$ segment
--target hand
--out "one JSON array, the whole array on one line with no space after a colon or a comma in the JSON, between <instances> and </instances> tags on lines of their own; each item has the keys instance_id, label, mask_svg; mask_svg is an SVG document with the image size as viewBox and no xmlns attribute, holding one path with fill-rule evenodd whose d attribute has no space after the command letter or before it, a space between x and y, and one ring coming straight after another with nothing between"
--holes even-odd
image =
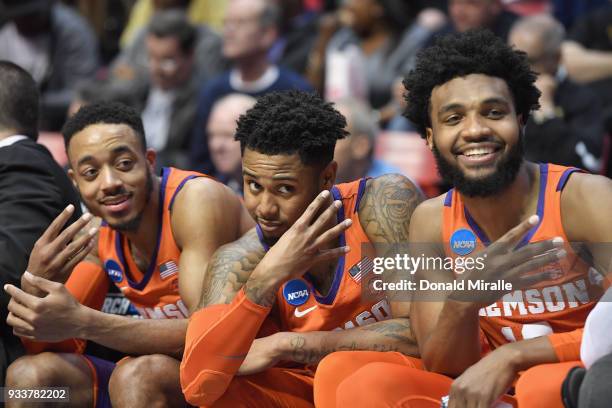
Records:
<instances>
[{"instance_id":1,"label":"hand","mask_svg":"<svg viewBox=\"0 0 612 408\"><path fill-rule=\"evenodd\" d=\"M511 385L517 373L515 362L515 355L513 351L505 347L500 347L469 368L452 383L449 398L449 408L469 407L490 408L497 399L504 394Z\"/></svg>"},{"instance_id":2,"label":"hand","mask_svg":"<svg viewBox=\"0 0 612 408\"><path fill-rule=\"evenodd\" d=\"M74 205L69 205L50 225L36 242L30 255L27 271L34 275L59 282L66 282L74 266L84 259L93 246L95 236L98 228L92 228L78 236L81 231L86 227L93 217L88 213L84 214L81 218L62 231L61 230L74 211Z\"/></svg>"},{"instance_id":3,"label":"hand","mask_svg":"<svg viewBox=\"0 0 612 408\"><path fill-rule=\"evenodd\" d=\"M237 374L240 375L245 375L256 374L276 365L281 358L281 354L279 351L279 344L281 339L282 333L276 333L269 336L256 339L253 342L250 349Z\"/></svg>"},{"instance_id":4,"label":"hand","mask_svg":"<svg viewBox=\"0 0 612 408\"><path fill-rule=\"evenodd\" d=\"M347 229L353 224L350 218L329 228L330 224L335 222L337 212L342 205L342 201L335 201L329 204L331 193L323 190L308 207L302 215L282 236L260 262L266 266L261 269L278 281L283 281L289 278L300 277L314 265L320 262L334 260L348 252L350 248L346 246L330 249L322 249L334 241ZM326 210L321 211L327 205Z\"/></svg>"},{"instance_id":5,"label":"hand","mask_svg":"<svg viewBox=\"0 0 612 408\"><path fill-rule=\"evenodd\" d=\"M550 272L532 273L542 267L566 256L566 251L562 249L563 241L560 237L526 245L520 249L514 250L516 246L529 230L538 223L539 219L538 215L533 215L509 231L499 239L484 250L477 253L472 257L484 259L484 268L479 269L474 267L456 279L475 282L481 280L488 283L503 279L513 285L511 291L530 287L542 281L556 279ZM473 290L472 292L465 283L465 290L454 291L450 296L451 299L463 301L468 299L478 308L487 306L496 301L508 291L502 290L498 291L484 290L478 291L478 301L474 301Z\"/></svg>"},{"instance_id":6,"label":"hand","mask_svg":"<svg viewBox=\"0 0 612 408\"><path fill-rule=\"evenodd\" d=\"M11 297L8 307L9 313L6 321L12 328L15 335L33 340L55 342L71 338L80 337L80 330L83 326L82 321L82 307L68 291L63 284L51 281L25 272L24 277L30 284L46 294L43 298L29 294L10 284L5 285L4 289Z\"/></svg>"}]
</instances>

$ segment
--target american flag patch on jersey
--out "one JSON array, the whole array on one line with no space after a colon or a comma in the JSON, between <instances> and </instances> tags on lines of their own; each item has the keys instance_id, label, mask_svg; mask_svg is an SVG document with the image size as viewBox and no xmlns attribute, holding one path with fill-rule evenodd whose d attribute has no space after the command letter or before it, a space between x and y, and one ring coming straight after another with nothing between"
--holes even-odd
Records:
<instances>
[{"instance_id":1,"label":"american flag patch on jersey","mask_svg":"<svg viewBox=\"0 0 612 408\"><path fill-rule=\"evenodd\" d=\"M160 276L163 280L167 279L172 276L176 275L178 272L178 267L174 261L169 261L164 263L159 266Z\"/></svg>"},{"instance_id":2,"label":"american flag patch on jersey","mask_svg":"<svg viewBox=\"0 0 612 408\"><path fill-rule=\"evenodd\" d=\"M372 271L373 267L373 260L366 256L359 261L359 262L349 269L349 274L354 281L358 283L360 282L363 276L365 276Z\"/></svg>"}]
</instances>

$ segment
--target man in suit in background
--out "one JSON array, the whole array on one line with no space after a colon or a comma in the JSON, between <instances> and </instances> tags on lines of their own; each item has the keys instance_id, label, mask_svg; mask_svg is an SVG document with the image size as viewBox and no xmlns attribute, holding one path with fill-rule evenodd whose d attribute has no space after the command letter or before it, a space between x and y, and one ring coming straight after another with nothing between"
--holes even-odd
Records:
<instances>
[{"instance_id":1,"label":"man in suit in background","mask_svg":"<svg viewBox=\"0 0 612 408\"><path fill-rule=\"evenodd\" d=\"M36 241L55 217L70 204L74 205L72 222L80 215L80 209L78 196L63 170L54 160L46 148L36 142L38 135L37 127L39 116L39 95L36 83L26 71L11 62L0 61L0 116L0 278L2 286L8 283L19 284L23 273L27 267L29 255ZM19 339L12 334L12 330L6 325L7 305L10 299L6 292L0 291L0 384L4 384L6 370L9 364L23 354L23 348Z\"/></svg>"}]
</instances>

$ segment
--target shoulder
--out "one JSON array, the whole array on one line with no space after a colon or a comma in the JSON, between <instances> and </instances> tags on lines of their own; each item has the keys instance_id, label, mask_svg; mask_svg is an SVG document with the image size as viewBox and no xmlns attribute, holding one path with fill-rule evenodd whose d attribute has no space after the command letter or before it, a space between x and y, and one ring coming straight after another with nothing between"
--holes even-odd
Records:
<instances>
[{"instance_id":1,"label":"shoulder","mask_svg":"<svg viewBox=\"0 0 612 408\"><path fill-rule=\"evenodd\" d=\"M301 76L297 73L291 70L282 67L278 67L279 71L279 76L277 81L274 87L278 90L294 89L298 89L304 91L313 91L312 86Z\"/></svg>"},{"instance_id":2,"label":"shoulder","mask_svg":"<svg viewBox=\"0 0 612 408\"><path fill-rule=\"evenodd\" d=\"M609 209L612 205L612 180L603 176L581 173L574 173L568 180L561 194L561 215L563 226L569 241L606 242L612 240L610 233L612 229L612 214Z\"/></svg>"},{"instance_id":3,"label":"shoulder","mask_svg":"<svg viewBox=\"0 0 612 408\"><path fill-rule=\"evenodd\" d=\"M212 78L208 81L204 83L201 88L201 96L213 99L213 100L219 97L225 93L229 93L232 92L229 78L230 76L230 71L226 71Z\"/></svg>"},{"instance_id":4,"label":"shoulder","mask_svg":"<svg viewBox=\"0 0 612 408\"><path fill-rule=\"evenodd\" d=\"M412 215L410 227L410 237L412 242L440 242L442 234L442 213L444 205L445 194L424 201L417 206Z\"/></svg>"},{"instance_id":5,"label":"shoulder","mask_svg":"<svg viewBox=\"0 0 612 408\"><path fill-rule=\"evenodd\" d=\"M391 204L387 199L400 200L416 205L424 199L420 189L406 176L395 173L391 174L385 174L375 178L372 178L367 181L363 199L367 202L376 202L382 204Z\"/></svg>"},{"instance_id":6,"label":"shoulder","mask_svg":"<svg viewBox=\"0 0 612 408\"><path fill-rule=\"evenodd\" d=\"M176 193L173 209L177 209L180 211L187 209L197 212L208 212L218 210L227 211L230 207L227 206L234 204L239 205L239 199L228 187L217 181L211 178L205 177L196 177L187 181L180 191Z\"/></svg>"}]
</instances>

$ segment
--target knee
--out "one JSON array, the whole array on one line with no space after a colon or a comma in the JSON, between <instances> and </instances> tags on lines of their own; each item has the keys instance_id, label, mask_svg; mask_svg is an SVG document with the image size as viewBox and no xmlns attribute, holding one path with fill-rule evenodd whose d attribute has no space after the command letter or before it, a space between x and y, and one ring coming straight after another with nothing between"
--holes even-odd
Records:
<instances>
[{"instance_id":1,"label":"knee","mask_svg":"<svg viewBox=\"0 0 612 408\"><path fill-rule=\"evenodd\" d=\"M114 369L109 381L109 393L113 406L131 406L135 403L142 406L156 406L161 400L160 396L170 391L180 394L179 376L179 362L171 357L163 355L148 355L139 357L130 358L122 362Z\"/></svg>"},{"instance_id":2,"label":"knee","mask_svg":"<svg viewBox=\"0 0 612 408\"><path fill-rule=\"evenodd\" d=\"M334 377L337 373L339 367L345 367L349 363L353 361L352 355L353 357L354 352L345 351L335 352L328 355L321 360L317 367L315 379L320 378L323 380L320 381L325 382L323 378Z\"/></svg>"},{"instance_id":3,"label":"knee","mask_svg":"<svg viewBox=\"0 0 612 408\"><path fill-rule=\"evenodd\" d=\"M60 358L55 353L45 352L40 354L23 356L12 363L7 370L6 381L6 387L27 388L39 386L53 386L61 383L62 374L57 368L56 359Z\"/></svg>"}]
</instances>

